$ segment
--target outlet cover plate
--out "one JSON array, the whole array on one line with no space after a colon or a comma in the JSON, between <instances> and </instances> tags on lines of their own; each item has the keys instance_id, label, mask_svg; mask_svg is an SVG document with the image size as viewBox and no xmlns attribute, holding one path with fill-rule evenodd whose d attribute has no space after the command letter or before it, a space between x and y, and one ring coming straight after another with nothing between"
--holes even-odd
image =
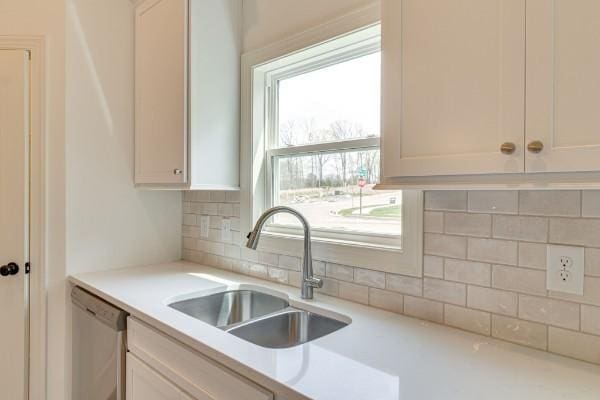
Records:
<instances>
[{"instance_id":1,"label":"outlet cover plate","mask_svg":"<svg viewBox=\"0 0 600 400\"><path fill-rule=\"evenodd\" d=\"M204 216L204 215L200 217L200 236L203 238L207 238L209 237L210 223L210 216Z\"/></svg>"},{"instance_id":2,"label":"outlet cover plate","mask_svg":"<svg viewBox=\"0 0 600 400\"><path fill-rule=\"evenodd\" d=\"M547 245L547 289L558 292L580 295L583 295L584 285L584 274L585 256L583 247Z\"/></svg>"},{"instance_id":3,"label":"outlet cover plate","mask_svg":"<svg viewBox=\"0 0 600 400\"><path fill-rule=\"evenodd\" d=\"M231 221L228 219L223 219L222 222L221 237L222 241L226 242L230 242L232 239L231 225Z\"/></svg>"}]
</instances>

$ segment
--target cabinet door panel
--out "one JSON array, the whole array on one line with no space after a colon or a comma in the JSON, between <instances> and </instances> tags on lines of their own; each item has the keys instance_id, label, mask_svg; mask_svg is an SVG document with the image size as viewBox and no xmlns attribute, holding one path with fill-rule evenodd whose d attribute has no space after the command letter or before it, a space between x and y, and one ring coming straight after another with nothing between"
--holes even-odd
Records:
<instances>
[{"instance_id":1,"label":"cabinet door panel","mask_svg":"<svg viewBox=\"0 0 600 400\"><path fill-rule=\"evenodd\" d=\"M245 400L273 400L273 394L265 389L225 368L202 355L195 352L156 330L131 317L128 320L128 349L146 364L157 370L160 374L199 400L235 400L243 398Z\"/></svg>"},{"instance_id":2,"label":"cabinet door panel","mask_svg":"<svg viewBox=\"0 0 600 400\"><path fill-rule=\"evenodd\" d=\"M191 398L184 394L174 385L155 372L149 367L132 355L128 353L127 358L127 400L191 400Z\"/></svg>"},{"instance_id":3,"label":"cabinet door panel","mask_svg":"<svg viewBox=\"0 0 600 400\"><path fill-rule=\"evenodd\" d=\"M383 105L384 175L388 177L523 172L525 37L525 0L384 0L382 13L383 83ZM510 155L501 154L500 147L505 142L515 143L516 151Z\"/></svg>"},{"instance_id":4,"label":"cabinet door panel","mask_svg":"<svg viewBox=\"0 0 600 400\"><path fill-rule=\"evenodd\" d=\"M596 0L527 0L527 114L526 135L528 143L536 140L543 141L544 149L538 154L526 153L527 172L599 171L600 166L600 3Z\"/></svg>"},{"instance_id":5,"label":"cabinet door panel","mask_svg":"<svg viewBox=\"0 0 600 400\"><path fill-rule=\"evenodd\" d=\"M187 4L187 0L149 0L136 10L135 45L135 156L135 175L136 183L187 183Z\"/></svg>"}]
</instances>

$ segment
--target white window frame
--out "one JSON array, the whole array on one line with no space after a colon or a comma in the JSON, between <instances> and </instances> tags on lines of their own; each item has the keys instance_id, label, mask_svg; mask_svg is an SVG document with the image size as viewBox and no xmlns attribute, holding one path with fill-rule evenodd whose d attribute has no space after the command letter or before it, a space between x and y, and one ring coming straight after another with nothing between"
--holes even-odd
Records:
<instances>
[{"instance_id":1,"label":"white window frame","mask_svg":"<svg viewBox=\"0 0 600 400\"><path fill-rule=\"evenodd\" d=\"M280 155L317 152L343 148L354 150L374 149L379 147L380 138L353 139L346 142L312 144L290 148L266 149L267 143L275 138L266 136L275 132L277 121L267 121L267 115L277 115L270 98L277 85L269 84L285 77L298 75L301 70L310 71L376 52L380 49L380 6L376 4L349 14L323 25L263 48L242 55L242 123L241 226L242 232L250 231L261 213L270 206L272 188L269 184L272 175L270 157ZM362 239L360 234L351 234L351 240L346 240L338 234L328 237L324 235L313 240L313 258L320 260L393 273L422 276L422 233L423 199L421 191L403 191L402 208L402 241L400 247L397 238L375 244ZM272 226L264 233L258 250L299 257L302 253L302 239L294 228ZM302 67L289 65L295 56ZM307 51L315 50L314 54L310 54L311 61L307 62ZM252 258L245 250L243 255Z\"/></svg>"},{"instance_id":2,"label":"white window frame","mask_svg":"<svg viewBox=\"0 0 600 400\"><path fill-rule=\"evenodd\" d=\"M282 67L265 72L266 86L266 109L268 117L266 123L266 156L265 160L266 180L266 186L265 209L276 205L273 198L273 194L278 191L276 177L278 173L275 161L276 157L295 156L307 156L319 153L334 153L373 150L379 150L380 144L380 137L367 137L340 141L301 145L283 148L278 146L279 142L278 132L279 126L278 113L279 81L376 53L381 51L380 27L376 25L349 36L353 42L349 44L342 44L343 48L337 48L332 51L313 50L302 51L303 59L296 61L291 66L289 61ZM370 246L379 247L398 248L402 247L401 237L374 233L370 234L318 228L313 226L313 238L360 243ZM298 235L302 232L301 228L274 224L265 225L265 230L269 232L292 235ZM374 243L374 238L378 238L377 243ZM279 60L273 63L278 64Z\"/></svg>"}]
</instances>

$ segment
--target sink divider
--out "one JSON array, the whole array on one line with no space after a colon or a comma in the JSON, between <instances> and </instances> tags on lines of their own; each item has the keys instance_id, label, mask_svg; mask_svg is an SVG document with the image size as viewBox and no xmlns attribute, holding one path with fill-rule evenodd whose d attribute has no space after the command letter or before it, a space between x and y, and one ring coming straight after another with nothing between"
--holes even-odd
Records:
<instances>
[{"instance_id":1,"label":"sink divider","mask_svg":"<svg viewBox=\"0 0 600 400\"><path fill-rule=\"evenodd\" d=\"M265 319L292 312L300 311L303 312L311 312L295 307L291 306L287 306L287 307L281 310L275 311L252 319L223 326L218 326L216 327L226 332L228 332L236 328L237 328L255 323Z\"/></svg>"}]
</instances>

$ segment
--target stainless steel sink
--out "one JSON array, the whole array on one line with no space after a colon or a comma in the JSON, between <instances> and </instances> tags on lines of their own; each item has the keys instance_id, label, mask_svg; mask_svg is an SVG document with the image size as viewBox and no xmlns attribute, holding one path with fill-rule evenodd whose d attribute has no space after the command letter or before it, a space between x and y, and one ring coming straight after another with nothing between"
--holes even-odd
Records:
<instances>
[{"instance_id":1,"label":"stainless steel sink","mask_svg":"<svg viewBox=\"0 0 600 400\"><path fill-rule=\"evenodd\" d=\"M230 333L240 338L260 346L271 348L288 348L314 340L336 331L349 324L315 313L296 308L290 306L287 300L275 296L252 290L232 290L170 303L169 307Z\"/></svg>"},{"instance_id":2,"label":"stainless steel sink","mask_svg":"<svg viewBox=\"0 0 600 400\"><path fill-rule=\"evenodd\" d=\"M342 322L308 311L297 309L288 309L286 311L237 326L227 330L230 333L240 338L263 347L272 348L287 348L302 344L322 337L338 330L349 324Z\"/></svg>"},{"instance_id":3,"label":"stainless steel sink","mask_svg":"<svg viewBox=\"0 0 600 400\"><path fill-rule=\"evenodd\" d=\"M218 327L223 328L246 321L258 318L287 308L289 304L287 301L278 297L251 290L233 290L176 302L168 305L170 307L209 324Z\"/></svg>"}]
</instances>

